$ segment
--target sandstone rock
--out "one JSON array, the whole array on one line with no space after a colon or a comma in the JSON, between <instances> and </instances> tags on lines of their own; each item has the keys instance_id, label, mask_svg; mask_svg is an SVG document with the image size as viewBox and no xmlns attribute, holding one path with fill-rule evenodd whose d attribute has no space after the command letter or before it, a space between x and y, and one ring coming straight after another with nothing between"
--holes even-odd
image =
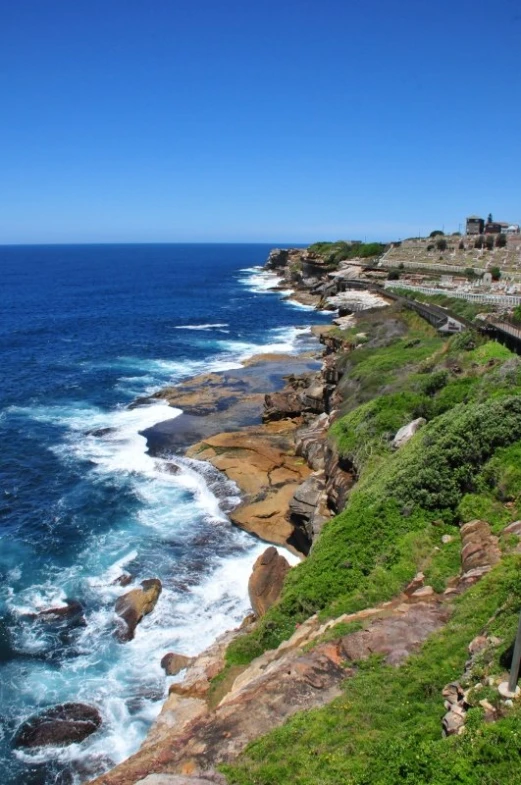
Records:
<instances>
[{"instance_id":1,"label":"sandstone rock","mask_svg":"<svg viewBox=\"0 0 521 785\"><path fill-rule=\"evenodd\" d=\"M297 525L304 529L311 543L315 540L323 521L323 516L320 515L319 510L321 499L325 489L325 482L323 473L314 473L297 487L289 504L289 509L291 520Z\"/></svg>"},{"instance_id":2,"label":"sandstone rock","mask_svg":"<svg viewBox=\"0 0 521 785\"><path fill-rule=\"evenodd\" d=\"M38 715L31 717L20 726L12 742L15 747L31 748L41 746L63 746L82 741L97 730L102 725L102 717L96 708L79 703L66 703L49 709Z\"/></svg>"},{"instance_id":3,"label":"sandstone rock","mask_svg":"<svg viewBox=\"0 0 521 785\"><path fill-rule=\"evenodd\" d=\"M161 582L157 579L149 579L141 582L142 589L134 589L120 597L117 601L115 607L115 612L125 623L127 628L124 632L120 632L118 636L122 641L127 641L133 638L137 624L154 609L162 590Z\"/></svg>"},{"instance_id":4,"label":"sandstone rock","mask_svg":"<svg viewBox=\"0 0 521 785\"><path fill-rule=\"evenodd\" d=\"M166 674L172 676L177 675L182 670L187 668L194 660L194 658L172 652L168 652L161 660L161 666L165 671Z\"/></svg>"},{"instance_id":5,"label":"sandstone rock","mask_svg":"<svg viewBox=\"0 0 521 785\"><path fill-rule=\"evenodd\" d=\"M279 392L265 395L265 407L262 418L264 422L288 418L294 418L299 416L306 407L303 401L301 394L292 390Z\"/></svg>"},{"instance_id":6,"label":"sandstone rock","mask_svg":"<svg viewBox=\"0 0 521 785\"><path fill-rule=\"evenodd\" d=\"M248 584L249 598L257 618L263 616L279 597L286 573L290 570L290 566L286 559L280 555L275 547L271 546L256 560Z\"/></svg>"},{"instance_id":7,"label":"sandstone rock","mask_svg":"<svg viewBox=\"0 0 521 785\"><path fill-rule=\"evenodd\" d=\"M479 705L484 709L484 718L485 722L494 722L497 718L497 711L493 705L488 701L488 700L484 699L479 701Z\"/></svg>"},{"instance_id":8,"label":"sandstone rock","mask_svg":"<svg viewBox=\"0 0 521 785\"><path fill-rule=\"evenodd\" d=\"M418 572L413 579L404 590L404 593L409 596L413 594L420 588L423 586L425 577L423 572Z\"/></svg>"},{"instance_id":9,"label":"sandstone rock","mask_svg":"<svg viewBox=\"0 0 521 785\"><path fill-rule=\"evenodd\" d=\"M425 418L420 417L399 429L394 438L392 444L393 448L396 449L403 447L426 422Z\"/></svg>"},{"instance_id":10,"label":"sandstone rock","mask_svg":"<svg viewBox=\"0 0 521 785\"><path fill-rule=\"evenodd\" d=\"M465 722L465 718L461 713L451 710L444 716L442 720L443 732L445 736L460 734Z\"/></svg>"},{"instance_id":11,"label":"sandstone rock","mask_svg":"<svg viewBox=\"0 0 521 785\"><path fill-rule=\"evenodd\" d=\"M510 524L503 529L502 534L512 534L521 537L521 521L518 520Z\"/></svg>"},{"instance_id":12,"label":"sandstone rock","mask_svg":"<svg viewBox=\"0 0 521 785\"><path fill-rule=\"evenodd\" d=\"M442 691L442 695L446 700L447 704L458 704L462 700L464 696L464 692L459 682L451 682L444 687Z\"/></svg>"},{"instance_id":13,"label":"sandstone rock","mask_svg":"<svg viewBox=\"0 0 521 785\"><path fill-rule=\"evenodd\" d=\"M325 461L325 441L330 422L329 416L324 413L320 415L309 425L304 426L297 431L295 438L295 452L297 456L302 456L311 468L316 471L324 469Z\"/></svg>"},{"instance_id":14,"label":"sandstone rock","mask_svg":"<svg viewBox=\"0 0 521 785\"><path fill-rule=\"evenodd\" d=\"M485 649L489 644L488 640L486 636L476 636L471 642L468 647L469 654L474 655L479 652Z\"/></svg>"},{"instance_id":15,"label":"sandstone rock","mask_svg":"<svg viewBox=\"0 0 521 785\"><path fill-rule=\"evenodd\" d=\"M498 544L497 537L492 535L489 524L484 521L476 519L464 524L460 530L462 541L461 562L462 560L462 570L464 574L476 569L484 567L490 568L500 560L501 554Z\"/></svg>"}]
</instances>

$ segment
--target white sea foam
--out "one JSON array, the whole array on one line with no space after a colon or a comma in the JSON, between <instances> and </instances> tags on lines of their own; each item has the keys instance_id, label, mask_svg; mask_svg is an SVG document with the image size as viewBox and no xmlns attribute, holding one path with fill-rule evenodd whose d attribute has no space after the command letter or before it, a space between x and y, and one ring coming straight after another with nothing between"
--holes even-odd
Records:
<instances>
[{"instance_id":1,"label":"white sea foam","mask_svg":"<svg viewBox=\"0 0 521 785\"><path fill-rule=\"evenodd\" d=\"M175 326L174 329L181 330L203 330L203 331L216 329L221 328L225 328L229 326L228 323L208 323L210 324L187 325L179 326Z\"/></svg>"},{"instance_id":2,"label":"white sea foam","mask_svg":"<svg viewBox=\"0 0 521 785\"><path fill-rule=\"evenodd\" d=\"M265 293L277 288L283 280L279 275L272 271L265 270L262 266L254 266L256 267L242 268L239 280L250 292L257 293ZM277 293L282 294L282 292Z\"/></svg>"}]
</instances>

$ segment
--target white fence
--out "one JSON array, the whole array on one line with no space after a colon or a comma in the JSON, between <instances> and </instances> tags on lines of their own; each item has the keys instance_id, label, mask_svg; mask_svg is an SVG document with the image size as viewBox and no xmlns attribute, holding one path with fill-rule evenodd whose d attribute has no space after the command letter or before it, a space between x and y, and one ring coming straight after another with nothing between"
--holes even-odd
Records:
<instances>
[{"instance_id":1,"label":"white fence","mask_svg":"<svg viewBox=\"0 0 521 785\"><path fill-rule=\"evenodd\" d=\"M383 286L387 289L404 289L423 293L429 295L442 295L466 300L471 302L484 303L491 303L508 307L514 307L521 304L521 295L496 295L488 293L474 293L421 286L416 286L398 281L385 281Z\"/></svg>"}]
</instances>

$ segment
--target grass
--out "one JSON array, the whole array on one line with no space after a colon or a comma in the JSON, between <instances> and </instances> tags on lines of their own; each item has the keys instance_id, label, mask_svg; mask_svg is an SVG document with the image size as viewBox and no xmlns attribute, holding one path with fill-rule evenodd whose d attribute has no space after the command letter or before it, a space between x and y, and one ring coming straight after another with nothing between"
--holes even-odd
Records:
<instances>
[{"instance_id":1,"label":"grass","mask_svg":"<svg viewBox=\"0 0 521 785\"><path fill-rule=\"evenodd\" d=\"M393 669L373 660L361 665L355 676L345 682L342 696L324 708L295 715L289 722L250 745L235 764L221 767L231 784L238 785L384 785L511 785L519 782L519 766L521 754L521 708L517 705L493 724L485 724L479 704L468 712L466 732L462 737L441 738L441 719L445 711L441 691L445 684L462 676L468 656L467 645L473 637L483 632L500 637L502 644L477 663L471 682L504 672L503 662L514 636L521 604L521 558L510 557L458 600L453 616L444 629L430 637L419 653L411 657L401 668ZM486 689L477 695L493 698L498 694Z\"/></svg>"},{"instance_id":2,"label":"grass","mask_svg":"<svg viewBox=\"0 0 521 785\"><path fill-rule=\"evenodd\" d=\"M427 572L436 589L444 586L448 577L458 571L457 546L440 548L441 534L453 530L454 524L477 517L486 518L498 531L518 514L516 505L505 506L507 486L501 497L496 490L509 481L516 490L521 478L511 467L521 458L515 445L521 438L521 363L498 343L475 341L472 334L454 336L446 342L415 314L389 311L388 318L406 327L407 333L396 333L386 346L380 346L384 316L365 318L369 344L348 353L344 359L350 392L349 411L332 425L331 434L341 456L351 461L359 476L345 509L327 523L308 558L288 574L279 603L260 621L253 632L233 642L227 652L228 665L243 665L292 635L296 625L315 612L325 619L389 600L402 590L420 568ZM391 449L391 439L400 427L419 415L429 420L413 439L397 452Z\"/></svg>"}]
</instances>

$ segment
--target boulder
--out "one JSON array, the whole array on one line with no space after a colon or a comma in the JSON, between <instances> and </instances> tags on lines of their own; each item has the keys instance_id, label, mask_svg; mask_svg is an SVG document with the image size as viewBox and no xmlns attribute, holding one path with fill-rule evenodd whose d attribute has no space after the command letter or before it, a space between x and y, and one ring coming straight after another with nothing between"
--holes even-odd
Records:
<instances>
[{"instance_id":1,"label":"boulder","mask_svg":"<svg viewBox=\"0 0 521 785\"><path fill-rule=\"evenodd\" d=\"M194 658L172 652L168 652L161 660L161 666L165 671L166 674L172 676L177 675L182 670L190 666L194 660Z\"/></svg>"},{"instance_id":2,"label":"boulder","mask_svg":"<svg viewBox=\"0 0 521 785\"><path fill-rule=\"evenodd\" d=\"M394 438L392 444L393 448L396 449L403 447L426 422L425 418L420 417L399 429Z\"/></svg>"},{"instance_id":3,"label":"boulder","mask_svg":"<svg viewBox=\"0 0 521 785\"><path fill-rule=\"evenodd\" d=\"M257 617L263 616L279 597L286 573L290 570L290 566L286 559L280 555L275 547L270 546L255 562L248 584L249 595L252 607Z\"/></svg>"},{"instance_id":4,"label":"boulder","mask_svg":"<svg viewBox=\"0 0 521 785\"><path fill-rule=\"evenodd\" d=\"M125 623L127 628L125 631L118 634L119 639L123 641L132 640L138 623L153 610L162 591L162 586L160 580L156 579L149 579L141 582L142 589L134 589L120 597L117 601L115 607L115 612Z\"/></svg>"},{"instance_id":5,"label":"boulder","mask_svg":"<svg viewBox=\"0 0 521 785\"><path fill-rule=\"evenodd\" d=\"M97 730L102 725L102 717L96 708L80 703L66 703L49 709L26 720L19 728L13 740L13 745L17 747L30 748L42 746L63 746L82 741Z\"/></svg>"}]
</instances>

